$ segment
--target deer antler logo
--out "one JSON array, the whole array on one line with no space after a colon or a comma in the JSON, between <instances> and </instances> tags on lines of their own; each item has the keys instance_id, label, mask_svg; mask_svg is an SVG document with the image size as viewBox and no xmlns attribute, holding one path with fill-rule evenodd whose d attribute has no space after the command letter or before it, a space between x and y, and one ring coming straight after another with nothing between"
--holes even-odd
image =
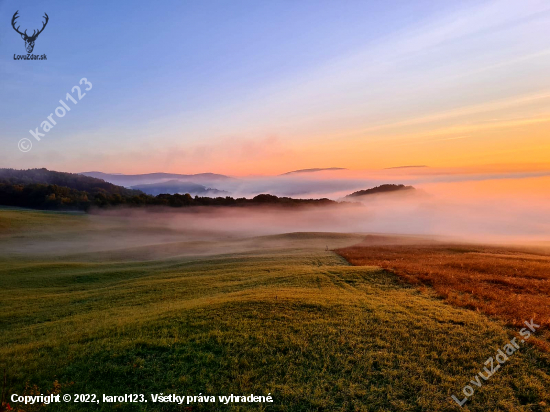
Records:
<instances>
[{"instance_id":1,"label":"deer antler logo","mask_svg":"<svg viewBox=\"0 0 550 412\"><path fill-rule=\"evenodd\" d=\"M20 34L22 38L25 42L25 46L28 53L32 53L34 48L35 41L39 34L43 31L47 24L49 20L48 16L45 12L45 22L43 22L43 27L37 33L35 29L30 37L27 34L27 30L23 33L19 31L19 26L16 28L15 26L16 20L19 16L18 15L18 10L17 12L13 15L12 22L12 26L16 32Z\"/></svg>"}]
</instances>

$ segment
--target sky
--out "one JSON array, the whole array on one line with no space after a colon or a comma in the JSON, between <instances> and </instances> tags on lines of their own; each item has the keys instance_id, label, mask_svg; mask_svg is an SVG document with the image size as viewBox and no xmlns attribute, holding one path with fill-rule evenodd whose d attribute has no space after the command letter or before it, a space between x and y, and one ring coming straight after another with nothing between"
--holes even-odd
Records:
<instances>
[{"instance_id":1,"label":"sky","mask_svg":"<svg viewBox=\"0 0 550 412\"><path fill-rule=\"evenodd\" d=\"M67 172L101 171L111 173L220 173L235 176L278 174L297 169L340 166L351 170L380 169L406 165L503 171L550 170L550 1L328 1L324 0L228 1L99 1L89 2L0 0L0 167L23 168L43 167ZM30 32L41 27L44 13L49 15L49 23L37 39L33 54L46 54L48 60L30 61L13 59L26 54L24 40L12 29L11 18L19 10L18 25ZM60 105L60 98L72 109L62 117L51 116L57 123L45 134L40 126ZM67 94L78 100L76 85L86 94L75 104L67 100ZM88 90L79 83L83 77L93 86ZM44 133L38 142L28 130Z\"/></svg>"}]
</instances>

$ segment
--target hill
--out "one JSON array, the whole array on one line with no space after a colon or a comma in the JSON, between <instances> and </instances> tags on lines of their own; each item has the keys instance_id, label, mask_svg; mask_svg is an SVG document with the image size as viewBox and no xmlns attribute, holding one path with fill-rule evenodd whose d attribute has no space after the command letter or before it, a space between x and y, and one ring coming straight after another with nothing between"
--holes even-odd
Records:
<instances>
[{"instance_id":1,"label":"hill","mask_svg":"<svg viewBox=\"0 0 550 412\"><path fill-rule=\"evenodd\" d=\"M45 169L16 170L12 169L0 169L0 205L53 210L86 210L93 205L99 206L125 203L127 199L145 196L142 192L114 185L103 180L76 174L52 171Z\"/></svg>"},{"instance_id":2,"label":"hill","mask_svg":"<svg viewBox=\"0 0 550 412\"><path fill-rule=\"evenodd\" d=\"M401 169L418 168L428 168L428 166L424 165L407 165L405 166L400 166L384 168L387 170L394 169Z\"/></svg>"},{"instance_id":3,"label":"hill","mask_svg":"<svg viewBox=\"0 0 550 412\"><path fill-rule=\"evenodd\" d=\"M170 180L162 183L142 184L143 185L132 186L132 189L139 190L147 194L155 196L161 194L183 194L188 193L192 195L209 195L218 196L228 194L228 192L212 188L208 188L203 185L197 184L192 182L176 180Z\"/></svg>"},{"instance_id":4,"label":"hill","mask_svg":"<svg viewBox=\"0 0 550 412\"><path fill-rule=\"evenodd\" d=\"M403 191L410 191L416 189L412 186L406 186L402 184L397 185L395 184L382 184L384 185L377 186L369 189L357 191L345 196L345 198L357 197L376 194L396 192Z\"/></svg>"},{"instance_id":5,"label":"hill","mask_svg":"<svg viewBox=\"0 0 550 412\"><path fill-rule=\"evenodd\" d=\"M317 168L303 169L287 172L282 174L281 176L298 173L307 173L325 171L345 170L347 170L346 168L332 167L330 168Z\"/></svg>"},{"instance_id":6,"label":"hill","mask_svg":"<svg viewBox=\"0 0 550 412\"><path fill-rule=\"evenodd\" d=\"M154 173L133 175L119 174L111 174L100 172L82 172L81 175L98 178L122 186L128 187L145 184L150 184L166 182L172 180L191 182L201 184L209 184L213 182L232 180L232 178L224 175L211 173L189 174Z\"/></svg>"},{"instance_id":7,"label":"hill","mask_svg":"<svg viewBox=\"0 0 550 412\"><path fill-rule=\"evenodd\" d=\"M102 192L106 194L117 194L123 196L127 196L140 195L139 191L115 185L99 178L90 177L79 174L53 171L43 168L39 169L29 169L25 170L7 169L0 169L0 183L11 185L29 185L33 184L46 185L56 185L80 191L85 191L91 193Z\"/></svg>"}]
</instances>

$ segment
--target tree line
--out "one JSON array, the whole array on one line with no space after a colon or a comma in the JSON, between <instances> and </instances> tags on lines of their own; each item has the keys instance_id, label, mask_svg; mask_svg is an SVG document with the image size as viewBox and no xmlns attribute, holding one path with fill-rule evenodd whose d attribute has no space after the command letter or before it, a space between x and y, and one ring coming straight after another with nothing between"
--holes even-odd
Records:
<instances>
[{"instance_id":1,"label":"tree line","mask_svg":"<svg viewBox=\"0 0 550 412\"><path fill-rule=\"evenodd\" d=\"M203 206L251 206L266 205L289 206L318 205L328 205L338 203L328 199L296 199L265 194L258 195L251 199L244 198L222 197L211 198L197 196L193 197L189 194L162 194L153 196L142 193L135 195L112 193L100 188L96 188L91 192L78 190L58 185L32 184L23 185L19 184L0 183L0 205L50 210L81 210L86 211L93 207L102 208L121 206L133 207L154 206L180 207Z\"/></svg>"},{"instance_id":2,"label":"tree line","mask_svg":"<svg viewBox=\"0 0 550 412\"><path fill-rule=\"evenodd\" d=\"M251 199L244 198L222 197L194 197L189 194L160 194L156 196L146 194L138 190L129 189L109 183L103 180L78 174L51 171L44 169L17 170L13 169L0 169L0 205L50 210L80 210L87 211L92 207L103 208L122 206L131 207L155 206L178 207L205 206L251 206L266 205L289 206L316 205L328 205L338 203L328 199L295 199L287 197L279 197L268 194L260 194Z\"/></svg>"}]
</instances>

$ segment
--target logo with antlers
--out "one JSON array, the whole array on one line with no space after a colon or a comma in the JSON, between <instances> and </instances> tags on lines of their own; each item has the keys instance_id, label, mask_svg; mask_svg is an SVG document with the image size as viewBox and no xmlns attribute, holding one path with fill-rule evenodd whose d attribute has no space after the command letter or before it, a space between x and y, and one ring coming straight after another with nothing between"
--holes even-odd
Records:
<instances>
[{"instance_id":1,"label":"logo with antlers","mask_svg":"<svg viewBox=\"0 0 550 412\"><path fill-rule=\"evenodd\" d=\"M32 53L34 48L35 41L39 34L43 31L47 24L49 20L48 16L45 12L45 22L43 22L43 26L38 32L34 30L32 35L30 36L27 35L27 30L23 33L19 31L19 26L15 28L16 20L19 17L17 12L13 15L12 22L12 26L16 32L20 34L22 38L25 42L25 46L28 53Z\"/></svg>"}]
</instances>

